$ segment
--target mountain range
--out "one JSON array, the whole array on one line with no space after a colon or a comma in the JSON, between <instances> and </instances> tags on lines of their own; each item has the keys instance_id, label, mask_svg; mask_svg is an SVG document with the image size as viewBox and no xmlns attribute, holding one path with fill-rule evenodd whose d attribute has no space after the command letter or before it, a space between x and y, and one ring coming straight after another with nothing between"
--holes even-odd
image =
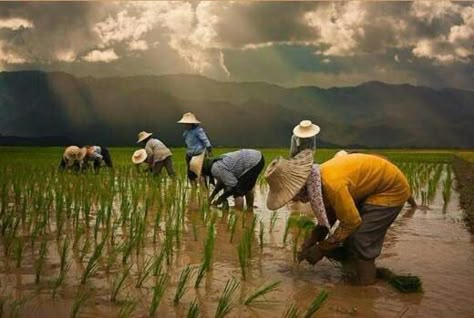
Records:
<instances>
[{"instance_id":1,"label":"mountain range","mask_svg":"<svg viewBox=\"0 0 474 318\"><path fill-rule=\"evenodd\" d=\"M52 142L70 140L80 144L134 145L138 131L150 131L169 146L182 146L182 127L176 123L184 112L193 111L202 122L214 146L245 147L288 147L293 128L301 119L310 119L322 128L318 137L319 146L397 148L401 147L430 148L474 148L474 92L450 88L438 89L403 84L395 85L378 82L369 82L353 87L337 87L326 89L312 86L288 88L262 82L221 82L197 75L177 75L110 77L105 78L85 77L81 78L62 72L18 71L20 72L0 72L0 134L4 136L16 136L26 138L38 138L43 137ZM12 137L0 137L0 144L9 139L11 144Z\"/></svg>"}]
</instances>

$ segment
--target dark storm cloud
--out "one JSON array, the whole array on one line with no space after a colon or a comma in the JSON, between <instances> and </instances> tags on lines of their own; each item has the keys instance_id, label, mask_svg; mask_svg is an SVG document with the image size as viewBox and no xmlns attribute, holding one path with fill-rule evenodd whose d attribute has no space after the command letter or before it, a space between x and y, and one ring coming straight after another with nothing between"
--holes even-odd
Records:
<instances>
[{"instance_id":1,"label":"dark storm cloud","mask_svg":"<svg viewBox=\"0 0 474 318\"><path fill-rule=\"evenodd\" d=\"M29 68L66 71L79 75L101 76L168 73L197 73L223 80L261 80L290 86L303 85L337 86L352 85L371 80L435 86L451 86L474 89L473 73L474 7L472 3L438 1L434 2L248 2L69 2L16 2L0 3L0 69L13 70Z\"/></svg>"}]
</instances>

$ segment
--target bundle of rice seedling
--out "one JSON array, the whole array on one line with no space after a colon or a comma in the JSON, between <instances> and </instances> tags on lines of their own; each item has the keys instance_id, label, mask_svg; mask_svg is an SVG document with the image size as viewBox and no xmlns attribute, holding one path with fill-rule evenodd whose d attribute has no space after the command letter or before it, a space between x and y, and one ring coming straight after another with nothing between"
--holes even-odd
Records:
<instances>
[{"instance_id":1,"label":"bundle of rice seedling","mask_svg":"<svg viewBox=\"0 0 474 318\"><path fill-rule=\"evenodd\" d=\"M381 279L387 282L399 291L403 293L417 293L422 292L422 283L420 278L416 276L412 275L398 275L394 273L390 270L386 268L377 268L377 278Z\"/></svg>"}]
</instances>

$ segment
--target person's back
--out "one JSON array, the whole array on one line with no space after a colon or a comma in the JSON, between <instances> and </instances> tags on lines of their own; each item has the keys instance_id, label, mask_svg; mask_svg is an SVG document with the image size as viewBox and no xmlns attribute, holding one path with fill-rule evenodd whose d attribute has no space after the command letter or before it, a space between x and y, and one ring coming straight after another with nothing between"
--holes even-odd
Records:
<instances>
[{"instance_id":1,"label":"person's back","mask_svg":"<svg viewBox=\"0 0 474 318\"><path fill-rule=\"evenodd\" d=\"M242 149L240 150L224 154L221 160L217 161L215 164L216 169L223 168L228 171L232 172L237 178L253 167L259 162L262 157L261 152L253 149Z\"/></svg>"},{"instance_id":2,"label":"person's back","mask_svg":"<svg viewBox=\"0 0 474 318\"><path fill-rule=\"evenodd\" d=\"M321 166L321 175L324 191L330 197L337 192L343 187L347 186L349 192L356 203L364 201L365 203L384 206L395 206L402 205L410 196L410 187L406 178L399 168L390 162L380 157L373 155L357 153L331 159L325 162Z\"/></svg>"}]
</instances>

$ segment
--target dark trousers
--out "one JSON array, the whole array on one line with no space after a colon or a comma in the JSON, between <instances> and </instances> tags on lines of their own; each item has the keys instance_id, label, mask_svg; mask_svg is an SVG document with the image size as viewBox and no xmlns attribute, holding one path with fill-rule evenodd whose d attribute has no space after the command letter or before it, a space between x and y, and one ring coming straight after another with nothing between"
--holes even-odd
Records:
<instances>
[{"instance_id":1,"label":"dark trousers","mask_svg":"<svg viewBox=\"0 0 474 318\"><path fill-rule=\"evenodd\" d=\"M169 177L173 178L175 177L175 173L173 167L171 156L170 156L165 159L161 161L155 162L152 171L154 175L160 175L162 169L164 166L166 170Z\"/></svg>"},{"instance_id":2,"label":"dark trousers","mask_svg":"<svg viewBox=\"0 0 474 318\"><path fill-rule=\"evenodd\" d=\"M358 229L345 240L344 247L348 249L352 257L368 260L372 260L376 258L380 255L383 245L385 235L390 225L394 222L401 210L403 206L394 207L390 207L367 204L363 204L359 209L360 215L362 219L362 223Z\"/></svg>"}]
</instances>

